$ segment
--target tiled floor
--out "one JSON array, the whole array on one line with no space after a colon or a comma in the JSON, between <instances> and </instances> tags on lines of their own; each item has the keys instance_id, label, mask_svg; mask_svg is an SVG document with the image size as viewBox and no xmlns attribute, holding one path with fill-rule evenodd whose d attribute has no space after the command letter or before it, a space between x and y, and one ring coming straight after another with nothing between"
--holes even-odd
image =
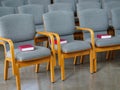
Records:
<instances>
[{"instance_id":1,"label":"tiled floor","mask_svg":"<svg viewBox=\"0 0 120 90\"><path fill-rule=\"evenodd\" d=\"M66 76L66 80L65 81L61 81L60 78L60 71L59 67L56 67L55 70L56 82L54 83L50 83L49 71L46 71L46 64L42 65L41 64L40 70L42 70L38 73L35 73L34 70L34 66L29 67L21 69L21 86L22 90L120 90L120 61L119 56L120 58L120 52L116 52L115 55L114 60L108 60L110 61L105 60L105 55L104 53L100 53L98 56L98 69L97 73L91 74L89 72L89 61L87 60L85 60L84 64L81 64L73 65L73 60L66 60L65 65ZM1 53L0 51L0 90L16 90L15 78L16 77L12 76L11 70L11 66L9 69L9 79L6 81L4 81L3 76L3 72L4 62L3 58L2 49L0 49Z\"/></svg>"}]
</instances>

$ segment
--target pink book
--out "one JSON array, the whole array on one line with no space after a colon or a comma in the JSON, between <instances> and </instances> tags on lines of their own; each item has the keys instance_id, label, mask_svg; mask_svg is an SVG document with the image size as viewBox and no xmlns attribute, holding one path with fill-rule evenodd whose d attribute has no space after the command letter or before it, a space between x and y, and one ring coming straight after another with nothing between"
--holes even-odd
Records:
<instances>
[{"instance_id":1,"label":"pink book","mask_svg":"<svg viewBox=\"0 0 120 90\"><path fill-rule=\"evenodd\" d=\"M20 50L21 51L27 51L34 50L34 46L30 44L25 44L27 45L21 45L18 47Z\"/></svg>"},{"instance_id":2,"label":"pink book","mask_svg":"<svg viewBox=\"0 0 120 90\"><path fill-rule=\"evenodd\" d=\"M98 34L97 37L98 38L102 39L107 38L111 38L113 36L106 34Z\"/></svg>"},{"instance_id":3,"label":"pink book","mask_svg":"<svg viewBox=\"0 0 120 90\"><path fill-rule=\"evenodd\" d=\"M67 40L65 39L60 39L60 44L68 43L67 42ZM54 40L54 44L57 44L57 40Z\"/></svg>"}]
</instances>

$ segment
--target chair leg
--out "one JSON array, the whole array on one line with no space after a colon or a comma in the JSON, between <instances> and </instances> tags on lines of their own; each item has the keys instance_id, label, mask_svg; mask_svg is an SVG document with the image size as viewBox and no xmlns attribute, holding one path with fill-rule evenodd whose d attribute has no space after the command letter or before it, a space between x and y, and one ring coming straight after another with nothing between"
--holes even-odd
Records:
<instances>
[{"instance_id":1,"label":"chair leg","mask_svg":"<svg viewBox=\"0 0 120 90\"><path fill-rule=\"evenodd\" d=\"M94 72L97 72L97 62L96 53L94 53L94 60L93 58L94 62L93 60L94 66Z\"/></svg>"},{"instance_id":2,"label":"chair leg","mask_svg":"<svg viewBox=\"0 0 120 90\"><path fill-rule=\"evenodd\" d=\"M16 76L15 74L16 78L16 82L17 90L21 90L21 86L20 79L20 75L18 65L16 68Z\"/></svg>"},{"instance_id":3,"label":"chair leg","mask_svg":"<svg viewBox=\"0 0 120 90\"><path fill-rule=\"evenodd\" d=\"M36 64L35 68L35 72L38 73L39 72L40 64Z\"/></svg>"},{"instance_id":4,"label":"chair leg","mask_svg":"<svg viewBox=\"0 0 120 90\"><path fill-rule=\"evenodd\" d=\"M5 60L4 69L4 80L7 80L8 76L8 73L9 61Z\"/></svg>"},{"instance_id":5,"label":"chair leg","mask_svg":"<svg viewBox=\"0 0 120 90\"><path fill-rule=\"evenodd\" d=\"M84 56L80 56L80 64L83 64Z\"/></svg>"},{"instance_id":6,"label":"chair leg","mask_svg":"<svg viewBox=\"0 0 120 90\"><path fill-rule=\"evenodd\" d=\"M62 54L61 64L60 69L61 67L61 80L64 80L65 79L65 75L64 64L64 59Z\"/></svg>"},{"instance_id":7,"label":"chair leg","mask_svg":"<svg viewBox=\"0 0 120 90\"><path fill-rule=\"evenodd\" d=\"M48 62L47 65L46 70L49 71L50 69L50 62Z\"/></svg>"},{"instance_id":8,"label":"chair leg","mask_svg":"<svg viewBox=\"0 0 120 90\"><path fill-rule=\"evenodd\" d=\"M51 82L55 82L55 78L54 67L54 62L51 60L53 59L52 57L49 64L51 76Z\"/></svg>"},{"instance_id":9,"label":"chair leg","mask_svg":"<svg viewBox=\"0 0 120 90\"><path fill-rule=\"evenodd\" d=\"M94 60L92 50L90 50L90 73L93 73L94 71L94 61L93 58Z\"/></svg>"},{"instance_id":10,"label":"chair leg","mask_svg":"<svg viewBox=\"0 0 120 90\"><path fill-rule=\"evenodd\" d=\"M74 63L72 64L76 65L77 63L77 56L75 56L74 59Z\"/></svg>"}]
</instances>

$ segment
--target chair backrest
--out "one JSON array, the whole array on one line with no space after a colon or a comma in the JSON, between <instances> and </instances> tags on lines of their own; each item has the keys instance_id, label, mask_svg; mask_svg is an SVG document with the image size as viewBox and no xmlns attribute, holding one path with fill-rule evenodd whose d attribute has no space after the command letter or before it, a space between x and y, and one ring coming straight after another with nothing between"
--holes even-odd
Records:
<instances>
[{"instance_id":1,"label":"chair backrest","mask_svg":"<svg viewBox=\"0 0 120 90\"><path fill-rule=\"evenodd\" d=\"M101 32L102 35L102 32L106 32L109 25L109 22L107 14L105 10L101 9L88 9L78 12L79 21L80 23L80 27L87 27L93 29L95 33L97 33Z\"/></svg>"},{"instance_id":2,"label":"chair backrest","mask_svg":"<svg viewBox=\"0 0 120 90\"><path fill-rule=\"evenodd\" d=\"M48 5L52 3L51 2L50 0L28 0L28 4L39 4L44 6L45 12L48 12Z\"/></svg>"},{"instance_id":3,"label":"chair backrest","mask_svg":"<svg viewBox=\"0 0 120 90\"><path fill-rule=\"evenodd\" d=\"M20 42L24 41L31 40L34 38L35 34L35 30L34 26L33 17L32 15L24 14L11 14L9 15L8 15L0 17L0 36L5 38L9 38L10 39L14 41L12 42Z\"/></svg>"},{"instance_id":4,"label":"chair backrest","mask_svg":"<svg viewBox=\"0 0 120 90\"><path fill-rule=\"evenodd\" d=\"M0 17L5 15L14 14L15 13L14 8L10 7L0 7Z\"/></svg>"},{"instance_id":5,"label":"chair backrest","mask_svg":"<svg viewBox=\"0 0 120 90\"><path fill-rule=\"evenodd\" d=\"M101 4L98 2L94 2L88 1L86 2L82 2L77 4L77 11L84 10L84 9L88 9L92 8L92 9L96 8L100 9L101 8Z\"/></svg>"},{"instance_id":6,"label":"chair backrest","mask_svg":"<svg viewBox=\"0 0 120 90\"><path fill-rule=\"evenodd\" d=\"M76 11L76 5L75 0L54 0L54 3L68 3L72 5L74 11Z\"/></svg>"},{"instance_id":7,"label":"chair backrest","mask_svg":"<svg viewBox=\"0 0 120 90\"><path fill-rule=\"evenodd\" d=\"M115 8L111 10L112 18L111 17L112 21L112 25L115 29L116 33L114 34L119 35L120 35L120 6L119 8Z\"/></svg>"},{"instance_id":8,"label":"chair backrest","mask_svg":"<svg viewBox=\"0 0 120 90\"><path fill-rule=\"evenodd\" d=\"M100 2L100 0L78 0L78 3L90 1L95 2Z\"/></svg>"},{"instance_id":9,"label":"chair backrest","mask_svg":"<svg viewBox=\"0 0 120 90\"><path fill-rule=\"evenodd\" d=\"M37 25L39 25L43 24L43 20L42 17L44 13L44 9L43 5L38 5L33 4L29 5L26 5L18 7L18 12L20 13L24 13L33 15L34 19L34 23Z\"/></svg>"},{"instance_id":10,"label":"chair backrest","mask_svg":"<svg viewBox=\"0 0 120 90\"><path fill-rule=\"evenodd\" d=\"M74 12L74 11L71 4L67 3L53 3L55 4L48 5L48 10L51 11L55 11L62 10L63 12L63 10L67 11L71 11Z\"/></svg>"},{"instance_id":11,"label":"chair backrest","mask_svg":"<svg viewBox=\"0 0 120 90\"><path fill-rule=\"evenodd\" d=\"M52 12L49 12L43 15L44 24L45 26L45 30L49 32L54 32L59 34L60 35L69 35L73 34L75 29L74 16L73 12L61 11L56 11Z\"/></svg>"},{"instance_id":12,"label":"chair backrest","mask_svg":"<svg viewBox=\"0 0 120 90\"><path fill-rule=\"evenodd\" d=\"M104 8L107 12L110 19L111 17L111 9L115 8L120 7L120 0L118 1L112 1L104 4Z\"/></svg>"}]
</instances>

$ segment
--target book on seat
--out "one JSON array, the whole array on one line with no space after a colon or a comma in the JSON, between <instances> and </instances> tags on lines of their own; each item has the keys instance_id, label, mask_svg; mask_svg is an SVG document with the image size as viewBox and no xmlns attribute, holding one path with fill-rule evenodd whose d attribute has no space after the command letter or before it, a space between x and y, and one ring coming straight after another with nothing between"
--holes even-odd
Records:
<instances>
[{"instance_id":1,"label":"book on seat","mask_svg":"<svg viewBox=\"0 0 120 90\"><path fill-rule=\"evenodd\" d=\"M21 51L29 51L34 50L34 46L30 44L24 44L26 45L21 45L18 47L20 50Z\"/></svg>"},{"instance_id":2,"label":"book on seat","mask_svg":"<svg viewBox=\"0 0 120 90\"><path fill-rule=\"evenodd\" d=\"M65 39L60 39L60 44L68 43L67 42L67 40ZM55 44L57 44L57 40L55 38L54 43Z\"/></svg>"},{"instance_id":3,"label":"book on seat","mask_svg":"<svg viewBox=\"0 0 120 90\"><path fill-rule=\"evenodd\" d=\"M99 34L98 33L97 38L103 39L107 38L111 38L113 36L106 34Z\"/></svg>"}]
</instances>

